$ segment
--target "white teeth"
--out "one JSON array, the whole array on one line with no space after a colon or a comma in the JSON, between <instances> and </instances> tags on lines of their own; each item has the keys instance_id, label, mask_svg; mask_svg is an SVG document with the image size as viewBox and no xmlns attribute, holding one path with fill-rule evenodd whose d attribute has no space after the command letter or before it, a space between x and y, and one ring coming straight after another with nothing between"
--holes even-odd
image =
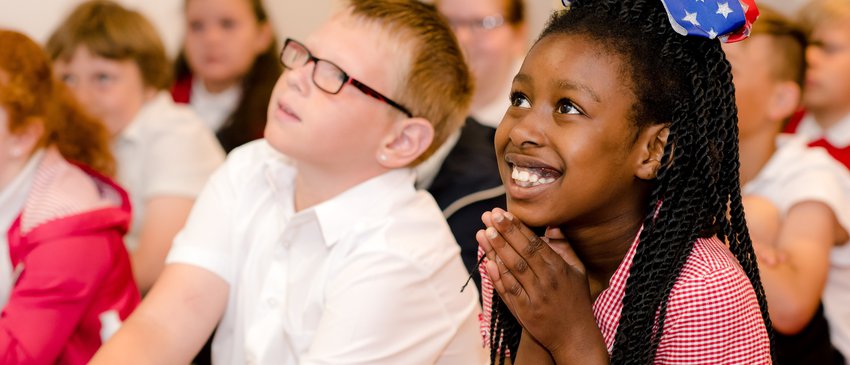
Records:
<instances>
[{"instance_id":1,"label":"white teeth","mask_svg":"<svg viewBox=\"0 0 850 365\"><path fill-rule=\"evenodd\" d=\"M522 187L530 187L542 185L551 183L555 181L555 178L545 178L540 176L536 174L530 169L514 166L512 170L511 178L515 181L516 184Z\"/></svg>"}]
</instances>

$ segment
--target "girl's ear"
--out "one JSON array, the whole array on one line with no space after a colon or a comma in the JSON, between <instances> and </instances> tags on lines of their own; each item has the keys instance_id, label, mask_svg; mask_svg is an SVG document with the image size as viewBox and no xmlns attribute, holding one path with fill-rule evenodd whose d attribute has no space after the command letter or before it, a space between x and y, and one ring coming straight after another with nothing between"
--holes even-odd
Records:
<instances>
[{"instance_id":1,"label":"girl's ear","mask_svg":"<svg viewBox=\"0 0 850 365\"><path fill-rule=\"evenodd\" d=\"M391 169L404 167L408 166L426 151L433 141L434 135L434 130L432 124L427 120L423 118L408 118L399 121L392 127L390 133L380 147L376 156L378 163L383 166Z\"/></svg>"},{"instance_id":2,"label":"girl's ear","mask_svg":"<svg viewBox=\"0 0 850 365\"><path fill-rule=\"evenodd\" d=\"M669 128L667 124L655 124L642 129L641 133L638 137L637 145L638 151L638 158L635 172L635 176L643 180L651 180L656 178L661 165L661 159L663 158L665 147L668 141L669 133Z\"/></svg>"}]
</instances>

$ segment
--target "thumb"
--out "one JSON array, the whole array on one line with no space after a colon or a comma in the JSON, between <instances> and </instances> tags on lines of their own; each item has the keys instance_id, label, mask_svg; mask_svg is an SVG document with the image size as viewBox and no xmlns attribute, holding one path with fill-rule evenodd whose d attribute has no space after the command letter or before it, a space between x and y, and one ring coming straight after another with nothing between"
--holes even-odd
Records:
<instances>
[{"instance_id":1,"label":"thumb","mask_svg":"<svg viewBox=\"0 0 850 365\"><path fill-rule=\"evenodd\" d=\"M565 262L583 274L586 274L586 269L559 228L553 228L551 227L546 229L545 237L547 242L551 249L557 253Z\"/></svg>"}]
</instances>

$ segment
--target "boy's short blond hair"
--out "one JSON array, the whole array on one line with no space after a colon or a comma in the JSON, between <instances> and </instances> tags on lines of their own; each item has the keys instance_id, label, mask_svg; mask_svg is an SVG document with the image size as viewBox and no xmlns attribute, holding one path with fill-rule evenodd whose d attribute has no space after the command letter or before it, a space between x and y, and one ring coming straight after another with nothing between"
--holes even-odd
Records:
<instances>
[{"instance_id":1,"label":"boy's short blond hair","mask_svg":"<svg viewBox=\"0 0 850 365\"><path fill-rule=\"evenodd\" d=\"M850 1L846 0L810 0L800 11L800 16L799 21L805 31L809 34L817 27L829 23L833 23L837 21L845 22L850 21Z\"/></svg>"},{"instance_id":2,"label":"boy's short blond hair","mask_svg":"<svg viewBox=\"0 0 850 365\"><path fill-rule=\"evenodd\" d=\"M462 125L468 112L473 90L473 83L458 43L447 23L439 14L433 5L414 0L349 0L344 4L355 19L362 20L375 24L384 32L395 40L399 49L395 53L405 55L409 61L406 74L395 87L397 91L395 97L403 105L407 106L415 117L420 117L430 120L434 129L434 140L430 147L412 164L420 163L432 155L447 138ZM388 67L393 67L392 62L388 62Z\"/></svg>"},{"instance_id":3,"label":"boy's short blond hair","mask_svg":"<svg viewBox=\"0 0 850 365\"><path fill-rule=\"evenodd\" d=\"M138 12L127 9L114 2L106 0L95 0L82 3L67 17L53 33L47 42L46 49L52 59L68 61L79 47L84 46L93 54L100 57L118 61L133 60L139 68L145 85L158 90L168 89L171 84L171 66L166 54L162 41L153 25L142 15Z\"/></svg>"},{"instance_id":4,"label":"boy's short blond hair","mask_svg":"<svg viewBox=\"0 0 850 365\"><path fill-rule=\"evenodd\" d=\"M761 35L770 37L772 49L778 56L771 58L771 67L772 75L776 80L785 81L794 81L802 88L805 75L806 65L805 61L806 37L801 27L793 21L772 8L764 5L759 6L760 15L752 30L752 37Z\"/></svg>"}]
</instances>

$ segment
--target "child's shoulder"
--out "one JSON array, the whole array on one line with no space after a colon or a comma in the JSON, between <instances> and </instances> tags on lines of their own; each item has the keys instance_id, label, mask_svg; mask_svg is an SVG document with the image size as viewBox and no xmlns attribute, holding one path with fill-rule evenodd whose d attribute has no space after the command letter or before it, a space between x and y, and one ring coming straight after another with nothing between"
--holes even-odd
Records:
<instances>
[{"instance_id":1,"label":"child's shoulder","mask_svg":"<svg viewBox=\"0 0 850 365\"><path fill-rule=\"evenodd\" d=\"M145 103L140 111L134 124L139 124L138 128L142 129L148 133L158 133L167 132L171 134L180 134L189 137L200 133L212 135L212 131L209 130L197 114L188 106L175 103L167 92L161 92Z\"/></svg>"},{"instance_id":2,"label":"child's shoulder","mask_svg":"<svg viewBox=\"0 0 850 365\"><path fill-rule=\"evenodd\" d=\"M682 270L680 278L685 279L716 275L719 272L727 272L731 275L734 272L740 272L740 274L746 276L737 260L725 244L714 236L709 238L698 238L694 244L694 248Z\"/></svg>"}]
</instances>

